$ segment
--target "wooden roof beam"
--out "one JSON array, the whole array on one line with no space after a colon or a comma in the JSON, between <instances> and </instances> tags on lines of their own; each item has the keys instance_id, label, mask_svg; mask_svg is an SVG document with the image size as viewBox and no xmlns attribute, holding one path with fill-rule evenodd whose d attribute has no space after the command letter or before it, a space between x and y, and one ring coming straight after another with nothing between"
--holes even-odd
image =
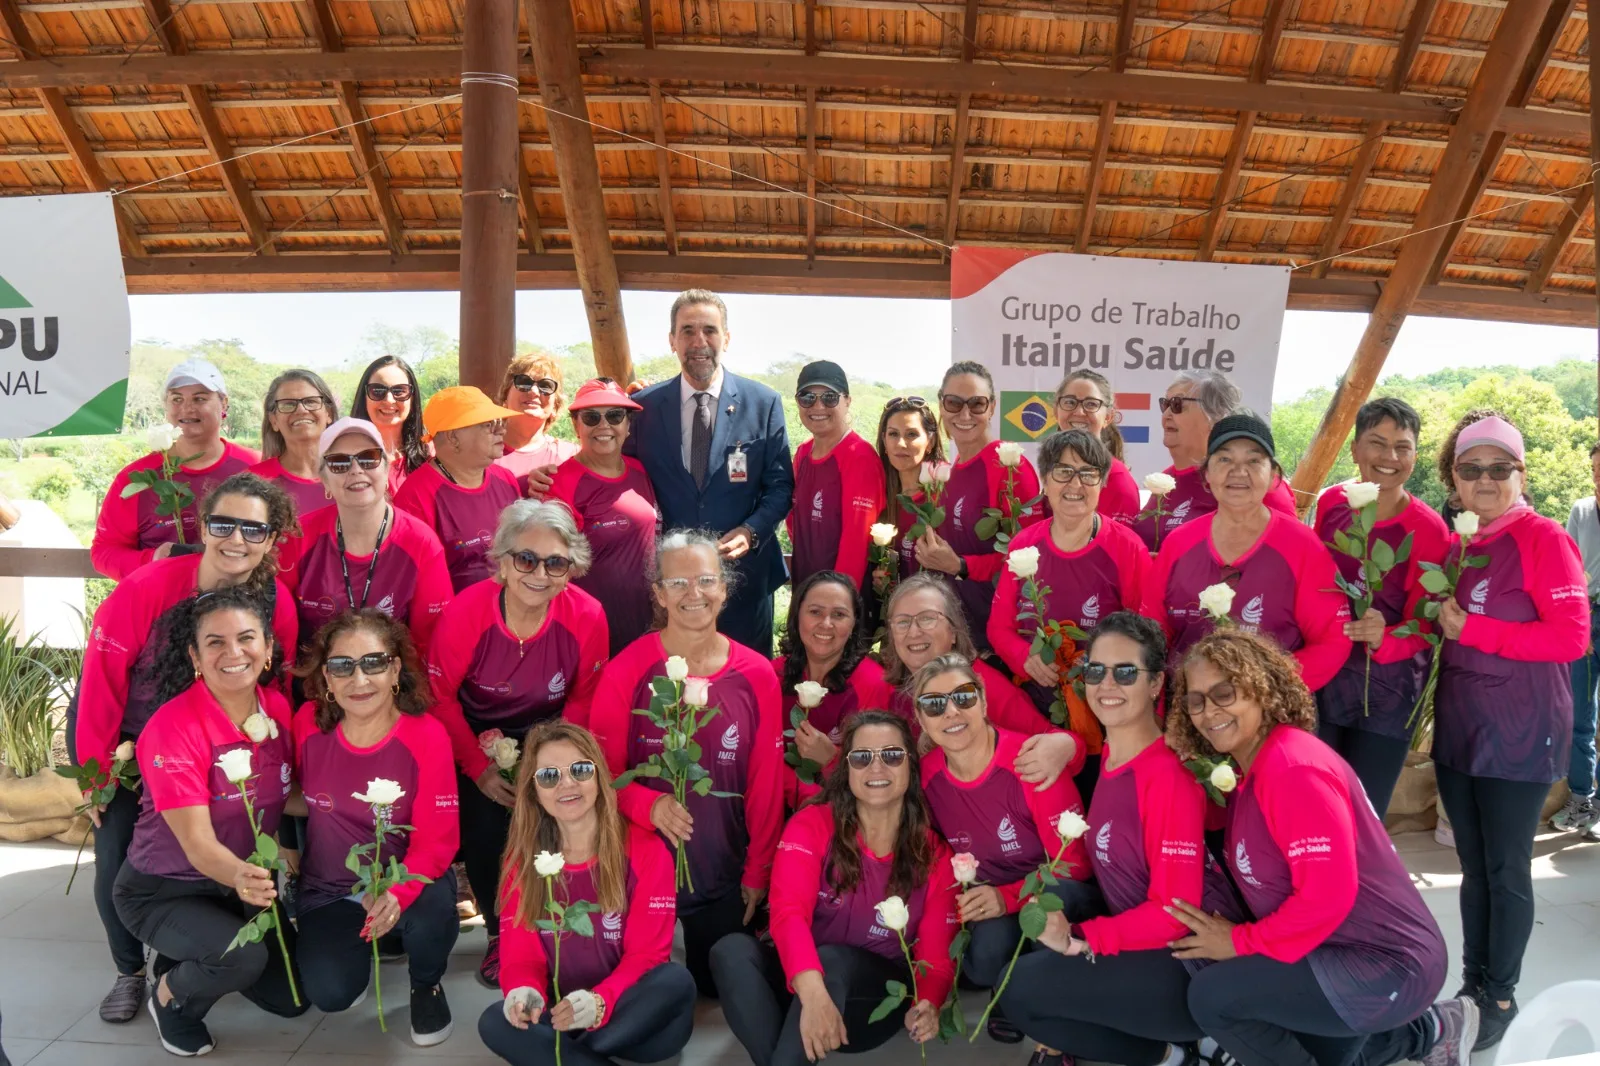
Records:
<instances>
[{"instance_id":1,"label":"wooden roof beam","mask_svg":"<svg viewBox=\"0 0 1600 1066\"><path fill-rule=\"evenodd\" d=\"M805 149L806 171L806 253L808 261L815 260L817 227L817 205L816 173L818 165L818 156L816 144L817 121L816 88L805 89L805 122L806 142Z\"/></svg>"},{"instance_id":2,"label":"wooden roof beam","mask_svg":"<svg viewBox=\"0 0 1600 1066\"><path fill-rule=\"evenodd\" d=\"M519 188L519 202L526 246L530 254L544 255L546 249L536 201L536 191L532 183L523 148L519 145L517 155L517 164Z\"/></svg>"},{"instance_id":3,"label":"wooden roof beam","mask_svg":"<svg viewBox=\"0 0 1600 1066\"><path fill-rule=\"evenodd\" d=\"M1085 195L1074 249L1081 254L1086 252L1091 238L1102 178L1116 120L1118 104L1114 99L1102 103L1096 131L1096 140L1085 182ZM1121 73L1126 69L1127 59L1132 50L1133 35L1140 0L1123 0L1110 66L1113 73Z\"/></svg>"},{"instance_id":4,"label":"wooden roof beam","mask_svg":"<svg viewBox=\"0 0 1600 1066\"><path fill-rule=\"evenodd\" d=\"M1542 292L1553 274L1564 250L1572 240L1576 231L1594 204L1594 186L1591 182L1580 189L1571 205L1564 214L1554 234L1545 245L1537 265L1530 274L1523 290L1531 294L1537 294Z\"/></svg>"},{"instance_id":5,"label":"wooden roof beam","mask_svg":"<svg viewBox=\"0 0 1600 1066\"><path fill-rule=\"evenodd\" d=\"M659 82L652 80L648 85L648 94L655 148L655 159L663 224L669 254L676 255L678 251L677 230L673 197L673 188L669 166L668 142L664 126L664 107ZM652 0L639 0L643 30L643 41L645 49L655 49L656 43L653 21Z\"/></svg>"},{"instance_id":6,"label":"wooden roof beam","mask_svg":"<svg viewBox=\"0 0 1600 1066\"><path fill-rule=\"evenodd\" d=\"M1294 488L1308 500L1320 489L1351 428L1358 408L1366 401L1399 332L1426 284L1427 274L1444 241L1443 223L1448 222L1482 159L1489 138L1519 76L1553 0L1522 0L1504 9L1487 54L1455 126L1409 237L1400 244L1395 264L1376 301L1355 354L1294 477Z\"/></svg>"},{"instance_id":7,"label":"wooden roof beam","mask_svg":"<svg viewBox=\"0 0 1600 1066\"><path fill-rule=\"evenodd\" d=\"M952 129L950 173L945 213L944 244L953 248L959 223L961 194L965 180L965 155L970 132L970 93L960 93ZM979 0L966 0L960 43L962 64L971 64L975 58Z\"/></svg>"}]
</instances>

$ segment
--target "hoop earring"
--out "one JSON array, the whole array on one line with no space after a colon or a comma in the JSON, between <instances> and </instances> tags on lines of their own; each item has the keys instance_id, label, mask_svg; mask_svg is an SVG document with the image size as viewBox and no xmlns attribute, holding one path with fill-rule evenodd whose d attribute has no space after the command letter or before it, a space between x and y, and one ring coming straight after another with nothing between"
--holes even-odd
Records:
<instances>
[{"instance_id":1,"label":"hoop earring","mask_svg":"<svg viewBox=\"0 0 1600 1066\"><path fill-rule=\"evenodd\" d=\"M325 485L324 492L325 498L332 501L333 497L331 491Z\"/></svg>"},{"instance_id":2,"label":"hoop earring","mask_svg":"<svg viewBox=\"0 0 1600 1066\"><path fill-rule=\"evenodd\" d=\"M325 693L325 701L330 705L335 703L336 701L335 695L330 690Z\"/></svg>"},{"instance_id":3,"label":"hoop earring","mask_svg":"<svg viewBox=\"0 0 1600 1066\"><path fill-rule=\"evenodd\" d=\"M398 696L400 693L400 686L397 681L391 687L392 695Z\"/></svg>"}]
</instances>

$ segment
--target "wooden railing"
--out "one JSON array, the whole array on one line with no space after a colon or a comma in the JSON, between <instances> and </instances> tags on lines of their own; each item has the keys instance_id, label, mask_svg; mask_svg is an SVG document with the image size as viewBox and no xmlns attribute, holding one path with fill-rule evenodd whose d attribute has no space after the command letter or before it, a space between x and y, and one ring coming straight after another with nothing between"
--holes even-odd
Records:
<instances>
[{"instance_id":1,"label":"wooden railing","mask_svg":"<svg viewBox=\"0 0 1600 1066\"><path fill-rule=\"evenodd\" d=\"M44 548L0 546L0 577L22 576L31 577L96 578L103 576L96 571L91 561L89 548Z\"/></svg>"}]
</instances>

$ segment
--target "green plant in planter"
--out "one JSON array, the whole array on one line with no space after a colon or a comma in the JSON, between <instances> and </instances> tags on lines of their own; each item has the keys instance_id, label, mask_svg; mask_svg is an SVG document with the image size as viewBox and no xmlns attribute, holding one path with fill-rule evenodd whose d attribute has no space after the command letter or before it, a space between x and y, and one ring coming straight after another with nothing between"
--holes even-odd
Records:
<instances>
[{"instance_id":1,"label":"green plant in planter","mask_svg":"<svg viewBox=\"0 0 1600 1066\"><path fill-rule=\"evenodd\" d=\"M18 777L29 777L51 765L51 748L55 727L55 710L67 687L63 670L69 660L57 650L46 646L38 633L18 641L16 619L0 616L0 761Z\"/></svg>"}]
</instances>

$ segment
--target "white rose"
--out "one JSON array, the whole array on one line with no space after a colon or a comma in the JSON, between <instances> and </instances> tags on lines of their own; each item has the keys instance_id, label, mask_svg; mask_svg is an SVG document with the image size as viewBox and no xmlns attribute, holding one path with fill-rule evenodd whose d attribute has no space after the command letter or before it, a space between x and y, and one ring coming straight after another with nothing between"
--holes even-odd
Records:
<instances>
[{"instance_id":1,"label":"white rose","mask_svg":"<svg viewBox=\"0 0 1600 1066\"><path fill-rule=\"evenodd\" d=\"M1199 606L1214 618L1221 618L1228 615L1235 597L1235 590L1226 584L1219 583L1207 587L1199 594Z\"/></svg>"},{"instance_id":2,"label":"white rose","mask_svg":"<svg viewBox=\"0 0 1600 1066\"><path fill-rule=\"evenodd\" d=\"M1362 481L1345 486L1346 503L1353 509L1358 510L1375 501L1379 494L1379 486L1371 482Z\"/></svg>"},{"instance_id":3,"label":"white rose","mask_svg":"<svg viewBox=\"0 0 1600 1066\"><path fill-rule=\"evenodd\" d=\"M957 882L963 885L970 885L978 879L979 862L972 853L963 852L953 856L952 861L953 872Z\"/></svg>"},{"instance_id":4,"label":"white rose","mask_svg":"<svg viewBox=\"0 0 1600 1066\"><path fill-rule=\"evenodd\" d=\"M502 770L510 770L517 766L519 759L518 743L514 738L503 737L493 743L490 754L497 767Z\"/></svg>"},{"instance_id":5,"label":"white rose","mask_svg":"<svg viewBox=\"0 0 1600 1066\"><path fill-rule=\"evenodd\" d=\"M1176 482L1173 477L1165 473L1153 473L1146 476L1143 480L1143 487L1155 496L1163 496L1173 491L1176 487Z\"/></svg>"},{"instance_id":6,"label":"white rose","mask_svg":"<svg viewBox=\"0 0 1600 1066\"><path fill-rule=\"evenodd\" d=\"M561 852L553 853L542 851L535 856L534 864L536 874L541 877L549 877L559 874L564 868L564 856Z\"/></svg>"},{"instance_id":7,"label":"white rose","mask_svg":"<svg viewBox=\"0 0 1600 1066\"><path fill-rule=\"evenodd\" d=\"M876 905L876 917L879 924L892 931L901 932L908 926L910 917L909 909L899 896L891 896Z\"/></svg>"},{"instance_id":8,"label":"white rose","mask_svg":"<svg viewBox=\"0 0 1600 1066\"><path fill-rule=\"evenodd\" d=\"M123 741L116 749L113 757L115 761L126 763L130 763L134 761L136 757L136 750L134 741Z\"/></svg>"},{"instance_id":9,"label":"white rose","mask_svg":"<svg viewBox=\"0 0 1600 1066\"><path fill-rule=\"evenodd\" d=\"M692 707L705 707L709 699L709 680L704 678L693 678L684 682L683 699L685 704Z\"/></svg>"},{"instance_id":10,"label":"white rose","mask_svg":"<svg viewBox=\"0 0 1600 1066\"><path fill-rule=\"evenodd\" d=\"M1464 538L1468 538L1479 533L1480 523L1479 517L1475 512L1465 511L1456 516L1453 523L1455 533Z\"/></svg>"},{"instance_id":11,"label":"white rose","mask_svg":"<svg viewBox=\"0 0 1600 1066\"><path fill-rule=\"evenodd\" d=\"M176 427L166 423L160 423L148 427L145 436L145 442L152 451L165 452L171 449L180 435Z\"/></svg>"},{"instance_id":12,"label":"white rose","mask_svg":"<svg viewBox=\"0 0 1600 1066\"><path fill-rule=\"evenodd\" d=\"M242 725L242 730L252 743L258 744L263 742L269 738L270 734L268 719L264 714L258 711L253 713L246 718Z\"/></svg>"},{"instance_id":13,"label":"white rose","mask_svg":"<svg viewBox=\"0 0 1600 1066\"><path fill-rule=\"evenodd\" d=\"M238 748L223 753L214 764L221 769L228 780L236 784L246 781L252 776L251 759L251 750L247 748Z\"/></svg>"},{"instance_id":14,"label":"white rose","mask_svg":"<svg viewBox=\"0 0 1600 1066\"><path fill-rule=\"evenodd\" d=\"M1085 819L1075 811L1067 810L1059 815L1056 824L1056 831L1062 840L1069 843L1083 836L1088 831L1089 827Z\"/></svg>"},{"instance_id":15,"label":"white rose","mask_svg":"<svg viewBox=\"0 0 1600 1066\"><path fill-rule=\"evenodd\" d=\"M937 483L944 484L950 480L953 470L952 464L948 462L941 462L934 467L932 473L932 480Z\"/></svg>"},{"instance_id":16,"label":"white rose","mask_svg":"<svg viewBox=\"0 0 1600 1066\"><path fill-rule=\"evenodd\" d=\"M683 657L674 655L668 658L665 665L666 673L669 680L680 683L685 681L689 674L689 668L687 662Z\"/></svg>"},{"instance_id":17,"label":"white rose","mask_svg":"<svg viewBox=\"0 0 1600 1066\"><path fill-rule=\"evenodd\" d=\"M405 794L398 782L387 779L378 778L369 780L366 793L352 793L353 798L372 806L392 807Z\"/></svg>"},{"instance_id":18,"label":"white rose","mask_svg":"<svg viewBox=\"0 0 1600 1066\"><path fill-rule=\"evenodd\" d=\"M1000 464L1004 467L1013 468L1019 466L1023 457L1023 450L1020 444L1013 442L1002 442L997 449L997 457Z\"/></svg>"},{"instance_id":19,"label":"white rose","mask_svg":"<svg viewBox=\"0 0 1600 1066\"><path fill-rule=\"evenodd\" d=\"M1038 548L1029 546L1012 550L1007 557L1007 566L1011 573L1019 579L1024 580L1033 577L1038 573L1040 553Z\"/></svg>"},{"instance_id":20,"label":"white rose","mask_svg":"<svg viewBox=\"0 0 1600 1066\"><path fill-rule=\"evenodd\" d=\"M877 523L872 525L869 532L872 540L878 547L887 547L892 543L898 531L894 524L886 523Z\"/></svg>"},{"instance_id":21,"label":"white rose","mask_svg":"<svg viewBox=\"0 0 1600 1066\"><path fill-rule=\"evenodd\" d=\"M819 706L827 694L827 689L821 684L807 680L799 683L795 686L795 690L798 702L801 708L809 710Z\"/></svg>"},{"instance_id":22,"label":"white rose","mask_svg":"<svg viewBox=\"0 0 1600 1066\"><path fill-rule=\"evenodd\" d=\"M1231 763L1220 763L1212 771L1209 778L1210 784L1220 792L1229 793L1237 787L1237 777Z\"/></svg>"}]
</instances>

